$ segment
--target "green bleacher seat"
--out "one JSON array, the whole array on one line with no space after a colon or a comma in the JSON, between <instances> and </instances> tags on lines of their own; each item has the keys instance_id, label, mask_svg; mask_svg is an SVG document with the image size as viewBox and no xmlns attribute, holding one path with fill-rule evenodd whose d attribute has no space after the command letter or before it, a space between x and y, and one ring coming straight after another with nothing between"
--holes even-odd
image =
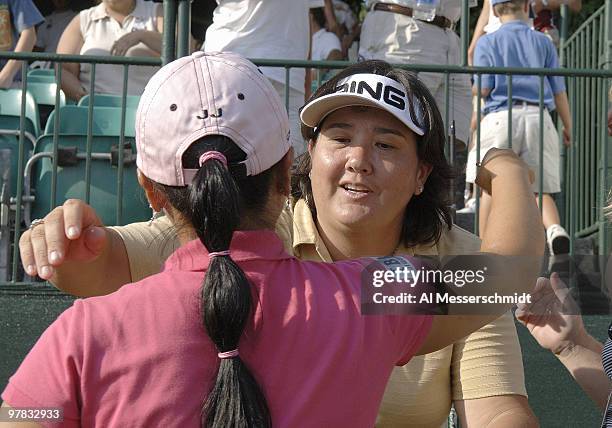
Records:
<instances>
[{"instance_id":1,"label":"green bleacher seat","mask_svg":"<svg viewBox=\"0 0 612 428\"><path fill-rule=\"evenodd\" d=\"M28 78L32 76L51 76L55 77L55 69L37 68L36 69L32 69L28 71L27 76L28 74Z\"/></svg>"},{"instance_id":2,"label":"green bleacher seat","mask_svg":"<svg viewBox=\"0 0 612 428\"><path fill-rule=\"evenodd\" d=\"M118 107L122 107L122 96L118 95L102 94L95 94L94 99L94 105L97 106ZM138 104L140 100L140 96L132 95L128 95L126 98L126 108L137 108ZM90 94L84 96L79 100L78 105L81 106L88 106L89 104Z\"/></svg>"},{"instance_id":3,"label":"green bleacher seat","mask_svg":"<svg viewBox=\"0 0 612 428\"><path fill-rule=\"evenodd\" d=\"M122 216L118 222L116 218L118 194L118 158L121 128L121 109L109 107L94 107L92 126L92 149L93 157L91 162L90 203L106 225L124 224L149 218L151 212L143 192L137 181L135 159L135 133L134 128L135 110L131 109L126 110L126 120L123 179ZM86 194L86 161L88 116L88 107L64 106L59 109L57 191L54 205L61 205L66 199L73 198L84 199ZM35 190L35 200L31 208L32 218L42 217L48 213L51 207L52 161L48 156L37 161L32 176L32 185ZM57 110L50 115L44 134L37 141L35 155L41 153L53 153L53 135Z\"/></svg>"},{"instance_id":4,"label":"green bleacher seat","mask_svg":"<svg viewBox=\"0 0 612 428\"><path fill-rule=\"evenodd\" d=\"M16 193L19 163L18 159L20 122L22 93L21 89L9 89L7 90L0 90L0 149L7 149L11 150L10 175L10 182L11 194L13 197ZM36 139L40 133L39 116L37 105L31 94L26 93L25 106L25 121L24 130L25 130L23 167L32 150L33 151Z\"/></svg>"},{"instance_id":5,"label":"green bleacher seat","mask_svg":"<svg viewBox=\"0 0 612 428\"><path fill-rule=\"evenodd\" d=\"M28 82L27 87L27 91L32 94L38 106L41 126L44 127L50 114L55 107L56 97L56 91L57 85L56 83ZM59 107L66 105L66 100L65 93L60 89Z\"/></svg>"},{"instance_id":6,"label":"green bleacher seat","mask_svg":"<svg viewBox=\"0 0 612 428\"><path fill-rule=\"evenodd\" d=\"M36 75L28 75L27 81L28 85L30 83L55 83L56 79L55 75L38 75L34 74Z\"/></svg>"},{"instance_id":7,"label":"green bleacher seat","mask_svg":"<svg viewBox=\"0 0 612 428\"><path fill-rule=\"evenodd\" d=\"M54 107L56 99L56 88L57 86L55 82L51 83L35 82L28 82L27 91L31 93L35 100L38 105L50 106ZM64 92L60 89L60 96L59 105L60 107L66 105L66 97Z\"/></svg>"}]
</instances>

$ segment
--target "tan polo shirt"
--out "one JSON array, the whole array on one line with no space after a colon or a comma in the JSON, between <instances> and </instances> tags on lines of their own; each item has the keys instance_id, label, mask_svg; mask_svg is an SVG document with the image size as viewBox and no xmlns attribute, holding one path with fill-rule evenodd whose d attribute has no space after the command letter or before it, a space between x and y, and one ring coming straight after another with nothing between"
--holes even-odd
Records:
<instances>
[{"instance_id":1,"label":"tan polo shirt","mask_svg":"<svg viewBox=\"0 0 612 428\"><path fill-rule=\"evenodd\" d=\"M386 389L376 427L438 427L445 423L449 413L452 401L515 394L526 396L521 351L512 315L508 313L494 322L450 346L430 354L415 357L405 366L395 368ZM123 238L129 256L132 281L159 272L162 263L178 244L169 221L163 218L149 226L145 222L114 228ZM292 212L288 209L281 214L276 230L290 252L304 260L331 261L331 257L318 232L310 211L303 200L298 200ZM459 255L479 252L480 240L474 235L454 225L450 231L446 230L436 245L411 248L400 247L397 253L415 255Z\"/></svg>"}]
</instances>

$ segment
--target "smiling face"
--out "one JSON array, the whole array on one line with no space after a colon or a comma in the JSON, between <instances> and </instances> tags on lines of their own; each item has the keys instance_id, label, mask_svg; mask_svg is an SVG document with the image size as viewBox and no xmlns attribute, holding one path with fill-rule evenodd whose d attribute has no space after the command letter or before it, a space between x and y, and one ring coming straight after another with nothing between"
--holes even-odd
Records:
<instances>
[{"instance_id":1,"label":"smiling face","mask_svg":"<svg viewBox=\"0 0 612 428\"><path fill-rule=\"evenodd\" d=\"M405 210L410 199L421 192L420 187L424 184L432 167L418 159L415 134L391 114L379 109L368 107L345 107L332 113L324 119L319 135L314 143L310 142L309 151L312 159L311 180L313 197L317 212L317 220L328 227L364 229L371 233L383 233L394 230L399 235Z\"/></svg>"}]
</instances>

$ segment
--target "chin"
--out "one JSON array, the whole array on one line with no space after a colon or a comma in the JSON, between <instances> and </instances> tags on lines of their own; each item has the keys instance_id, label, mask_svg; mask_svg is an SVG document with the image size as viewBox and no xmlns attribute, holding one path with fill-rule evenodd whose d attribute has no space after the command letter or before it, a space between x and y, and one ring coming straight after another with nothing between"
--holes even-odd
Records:
<instances>
[{"instance_id":1,"label":"chin","mask_svg":"<svg viewBox=\"0 0 612 428\"><path fill-rule=\"evenodd\" d=\"M354 209L352 210L346 210L341 213L337 213L336 218L338 222L346 226L362 227L369 225L373 223L373 214L370 210L366 209Z\"/></svg>"}]
</instances>

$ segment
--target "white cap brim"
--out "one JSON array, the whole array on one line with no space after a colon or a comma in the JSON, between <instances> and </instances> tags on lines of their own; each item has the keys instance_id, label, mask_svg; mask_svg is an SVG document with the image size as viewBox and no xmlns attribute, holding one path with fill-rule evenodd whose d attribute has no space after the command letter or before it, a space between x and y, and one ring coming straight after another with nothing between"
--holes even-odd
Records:
<instances>
[{"instance_id":1,"label":"white cap brim","mask_svg":"<svg viewBox=\"0 0 612 428\"><path fill-rule=\"evenodd\" d=\"M386 111L394 116L415 133L420 136L424 135L424 130L413 121L409 112L409 107L412 103L416 114L420 116L422 122L422 109L409 101L407 95L404 99L404 108L401 109L387 101L383 97L373 98L366 90L361 93L345 92L337 92L319 97L306 105L302 110L300 114L300 119L305 125L313 128L318 127L322 120L331 113L341 108L353 106L361 106L377 108ZM392 86L398 90L401 88L401 84L389 78L383 76L370 74L357 74L339 82L339 86L346 85L350 86L352 82L357 82L364 81L374 84L379 82L384 85ZM359 86L354 85L355 89Z\"/></svg>"}]
</instances>

